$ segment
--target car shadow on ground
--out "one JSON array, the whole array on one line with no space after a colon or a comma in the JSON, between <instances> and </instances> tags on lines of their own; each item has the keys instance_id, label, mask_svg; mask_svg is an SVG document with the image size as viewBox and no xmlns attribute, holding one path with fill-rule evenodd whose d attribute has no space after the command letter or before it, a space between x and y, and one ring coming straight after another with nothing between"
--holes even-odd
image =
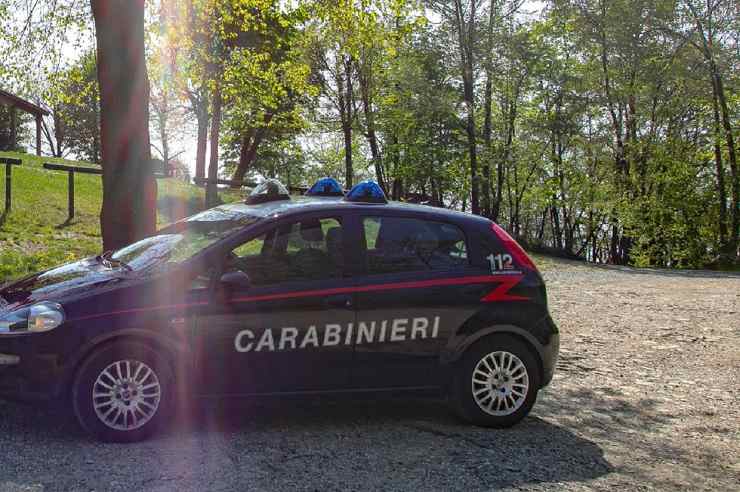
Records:
<instances>
[{"instance_id":1,"label":"car shadow on ground","mask_svg":"<svg viewBox=\"0 0 740 492\"><path fill-rule=\"evenodd\" d=\"M590 481L612 471L600 447L569 429L532 416L513 428L501 430L485 429L467 425L451 415L444 402L436 398L396 398L372 399L287 399L250 401L206 402L180 415L165 431L146 442L127 445L97 443L80 431L73 419L62 412L0 402L5 417L0 444L6 450L21 442L44 449L44 456L63 456L60 469L53 473L54 459L33 464L34 454L21 465L30 475L20 474L14 483L36 483L73 488L81 485L74 477L84 477L84 485L108 489L107 482L94 475L97 469L109 469L106 480L115 480L122 458L135 468L143 489L165 477L183 487L199 487L213 479L221 486L279 490L290 488L336 489L381 488L495 488L549 482L561 483ZM55 476L66 472L61 482L45 483L34 467ZM15 453L11 461L22 458Z\"/></svg>"}]
</instances>

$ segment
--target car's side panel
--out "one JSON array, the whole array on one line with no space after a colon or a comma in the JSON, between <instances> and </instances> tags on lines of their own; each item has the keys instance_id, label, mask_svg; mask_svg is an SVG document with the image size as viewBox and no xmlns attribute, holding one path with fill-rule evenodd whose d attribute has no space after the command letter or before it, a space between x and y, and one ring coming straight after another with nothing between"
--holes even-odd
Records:
<instances>
[{"instance_id":1,"label":"car's side panel","mask_svg":"<svg viewBox=\"0 0 740 492\"><path fill-rule=\"evenodd\" d=\"M342 389L348 385L353 347L332 333L354 322L355 316L351 306L331 305L321 291L346 286L342 280L309 284L295 283L289 287L281 286L279 293L272 289L253 288L246 292L237 292L227 301L214 301L200 308L193 341L196 353L195 363L202 393L206 395L229 394L249 394ZM317 295L302 295L316 289Z\"/></svg>"},{"instance_id":2,"label":"car's side panel","mask_svg":"<svg viewBox=\"0 0 740 492\"><path fill-rule=\"evenodd\" d=\"M367 286L368 290L357 293L357 322L376 329L372 343L361 337L356 340L352 379L352 388L378 388L438 386L443 379L443 368L439 363L439 355L446 342L477 309L481 298L490 291L493 281L485 272L470 265L452 269L373 274L365 270L368 264L366 256L367 239L364 234L363 220L370 217L400 218L451 224L430 214L392 213L374 207L354 213L357 235L358 285Z\"/></svg>"},{"instance_id":3,"label":"car's side panel","mask_svg":"<svg viewBox=\"0 0 740 492\"><path fill-rule=\"evenodd\" d=\"M453 336L459 326L475 312L475 307L481 297L490 289L486 284L465 285L443 283L454 278L449 272L440 274L411 274L397 275L392 278L363 278L365 282L391 287L396 283L407 286L402 290L391 289L359 293L357 299L357 323L374 324L377 331L372 343L364 343L361 338L356 345L352 379L352 385L356 388L434 386L439 385L442 377L439 355L448 338ZM456 272L460 279L465 279L464 272Z\"/></svg>"}]
</instances>

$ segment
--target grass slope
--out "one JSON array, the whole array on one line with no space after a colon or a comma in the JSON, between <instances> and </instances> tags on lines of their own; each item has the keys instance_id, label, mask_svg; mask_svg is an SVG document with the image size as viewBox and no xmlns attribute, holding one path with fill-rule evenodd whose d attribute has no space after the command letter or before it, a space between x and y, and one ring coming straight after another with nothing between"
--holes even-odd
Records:
<instances>
[{"instance_id":1,"label":"grass slope","mask_svg":"<svg viewBox=\"0 0 740 492\"><path fill-rule=\"evenodd\" d=\"M76 174L75 179L75 199L76 217L67 224L67 173L42 169L42 163L50 162L81 166L90 165L86 163L0 151L0 156L23 159L22 166L12 166L12 209L6 217L2 213L5 201L5 166L0 164L0 284L7 280L83 257L99 253L102 247L100 232L99 215L102 201L102 184L100 175ZM196 212L203 208L203 190L176 179L158 179L158 223L163 225Z\"/></svg>"}]
</instances>

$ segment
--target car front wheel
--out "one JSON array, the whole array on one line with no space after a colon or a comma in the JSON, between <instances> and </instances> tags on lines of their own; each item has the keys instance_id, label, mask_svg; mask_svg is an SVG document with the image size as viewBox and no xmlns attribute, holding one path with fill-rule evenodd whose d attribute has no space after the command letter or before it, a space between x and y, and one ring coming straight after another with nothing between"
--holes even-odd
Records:
<instances>
[{"instance_id":1,"label":"car front wheel","mask_svg":"<svg viewBox=\"0 0 740 492\"><path fill-rule=\"evenodd\" d=\"M535 402L539 388L539 368L536 357L527 345L515 338L505 335L496 335L481 340L468 349L455 372L452 391L452 402L458 415L464 419L478 425L489 427L509 427L523 419L530 411Z\"/></svg>"},{"instance_id":2,"label":"car front wheel","mask_svg":"<svg viewBox=\"0 0 740 492\"><path fill-rule=\"evenodd\" d=\"M95 352L83 363L75 379L73 389L73 404L74 412L82 427L100 440L112 442L133 442L147 438L166 421L171 398L172 372L166 360L153 350L142 344L130 342L109 344Z\"/></svg>"}]
</instances>

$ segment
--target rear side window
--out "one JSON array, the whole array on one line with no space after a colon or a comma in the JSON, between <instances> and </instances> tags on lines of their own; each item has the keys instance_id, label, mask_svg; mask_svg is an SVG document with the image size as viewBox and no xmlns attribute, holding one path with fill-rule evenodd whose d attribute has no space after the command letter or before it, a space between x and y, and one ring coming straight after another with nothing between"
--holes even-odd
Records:
<instances>
[{"instance_id":1,"label":"rear side window","mask_svg":"<svg viewBox=\"0 0 740 492\"><path fill-rule=\"evenodd\" d=\"M371 217L363 218L363 227L365 235L367 266L368 273L377 274L416 271L447 270L468 265L468 253L463 232L457 227L447 223L399 217Z\"/></svg>"}]
</instances>

